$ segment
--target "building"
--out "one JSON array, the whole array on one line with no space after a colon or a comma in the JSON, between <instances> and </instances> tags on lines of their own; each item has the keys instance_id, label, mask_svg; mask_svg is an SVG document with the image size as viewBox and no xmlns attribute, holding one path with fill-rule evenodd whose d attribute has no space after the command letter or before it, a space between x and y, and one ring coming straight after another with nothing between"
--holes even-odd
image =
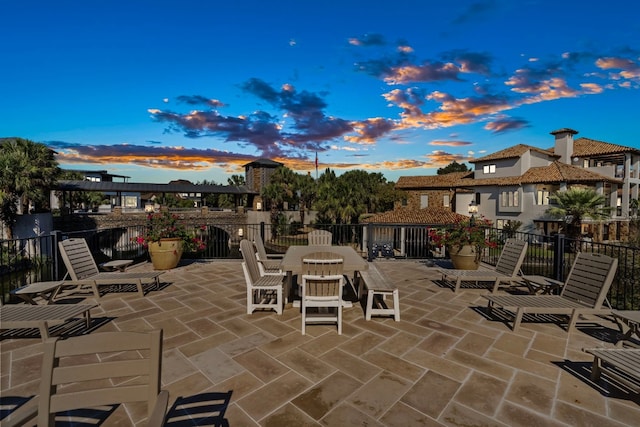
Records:
<instances>
[{"instance_id":1,"label":"building","mask_svg":"<svg viewBox=\"0 0 640 427\"><path fill-rule=\"evenodd\" d=\"M493 221L499 229L508 221L516 220L523 223L521 230L548 235L558 230L561 221L546 214L550 204L549 195L556 191L564 191L574 186L580 186L592 188L606 197L607 205L615 208L610 220L594 223L584 222L583 232L592 234L597 240L625 240L628 233L629 218L635 214L632 210L633 200L638 199L640 180L640 150L633 148L585 138L573 139L578 131L565 128L551 132L555 139L553 147L548 149L519 144L471 161L474 171L435 176L400 177L395 187L408 192L407 200L397 205L395 209L412 209L439 206L461 214L469 214L469 205L480 214Z\"/></svg>"},{"instance_id":2,"label":"building","mask_svg":"<svg viewBox=\"0 0 640 427\"><path fill-rule=\"evenodd\" d=\"M248 189L258 194L253 200L252 206L250 206L253 210L260 211L265 208L263 201L260 195L263 187L269 184L271 175L273 174L278 167L283 166L283 163L277 162L269 159L261 158L244 165L245 169L245 178Z\"/></svg>"}]
</instances>

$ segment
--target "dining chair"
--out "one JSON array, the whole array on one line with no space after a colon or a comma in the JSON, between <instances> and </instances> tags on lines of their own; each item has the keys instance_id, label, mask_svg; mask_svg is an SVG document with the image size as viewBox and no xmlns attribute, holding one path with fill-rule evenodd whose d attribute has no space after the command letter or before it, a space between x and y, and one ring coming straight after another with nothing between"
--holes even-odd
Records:
<instances>
[{"instance_id":1,"label":"dining chair","mask_svg":"<svg viewBox=\"0 0 640 427\"><path fill-rule=\"evenodd\" d=\"M314 230L308 233L308 244L311 246L331 246L332 242L332 233L326 230Z\"/></svg>"},{"instance_id":2,"label":"dining chair","mask_svg":"<svg viewBox=\"0 0 640 427\"><path fill-rule=\"evenodd\" d=\"M301 333L306 335L306 323L337 323L338 334L342 334L342 295L344 283L343 266L343 259L329 253L316 253L302 259L302 281L301 312L302 316Z\"/></svg>"}]
</instances>

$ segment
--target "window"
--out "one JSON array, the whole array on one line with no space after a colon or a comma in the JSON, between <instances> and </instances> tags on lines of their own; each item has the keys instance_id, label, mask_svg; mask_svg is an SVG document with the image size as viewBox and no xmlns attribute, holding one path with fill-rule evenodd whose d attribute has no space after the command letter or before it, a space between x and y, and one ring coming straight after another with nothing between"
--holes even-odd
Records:
<instances>
[{"instance_id":1,"label":"window","mask_svg":"<svg viewBox=\"0 0 640 427\"><path fill-rule=\"evenodd\" d=\"M496 166L495 164L491 164L489 165L484 165L483 168L483 173L486 174L492 174L496 173Z\"/></svg>"},{"instance_id":2,"label":"window","mask_svg":"<svg viewBox=\"0 0 640 427\"><path fill-rule=\"evenodd\" d=\"M504 207L518 207L519 205L519 195L518 191L503 191L501 194L501 206Z\"/></svg>"},{"instance_id":3,"label":"window","mask_svg":"<svg viewBox=\"0 0 640 427\"><path fill-rule=\"evenodd\" d=\"M537 190L536 203L538 205L549 205L549 191L548 191L544 188L540 190Z\"/></svg>"},{"instance_id":4,"label":"window","mask_svg":"<svg viewBox=\"0 0 640 427\"><path fill-rule=\"evenodd\" d=\"M450 196L448 194L443 196L443 206L446 207L450 207Z\"/></svg>"},{"instance_id":5,"label":"window","mask_svg":"<svg viewBox=\"0 0 640 427\"><path fill-rule=\"evenodd\" d=\"M424 194L423 193L420 197L420 208L422 209L428 207L428 195Z\"/></svg>"}]
</instances>

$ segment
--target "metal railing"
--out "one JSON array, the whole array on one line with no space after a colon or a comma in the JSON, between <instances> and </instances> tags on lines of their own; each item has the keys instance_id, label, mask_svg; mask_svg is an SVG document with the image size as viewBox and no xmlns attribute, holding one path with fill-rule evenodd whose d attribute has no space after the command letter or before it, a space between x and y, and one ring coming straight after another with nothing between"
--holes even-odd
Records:
<instances>
[{"instance_id":1,"label":"metal railing","mask_svg":"<svg viewBox=\"0 0 640 427\"><path fill-rule=\"evenodd\" d=\"M201 235L206 240L207 246L204 252L183 254L183 258L216 259L240 259L239 243L242 238L252 239L258 233L262 236L268 253L284 253L290 245L307 245L307 233L313 228L324 229L331 232L333 245L348 245L370 260L376 257L388 257L412 259L428 259L446 255L441 249L432 245L429 239L429 230L444 227L440 225L388 224L322 225L306 226L302 229L289 226L274 226L264 223L243 225L242 234L238 235L227 230L238 230L238 224L207 224ZM137 262L148 260L147 250L135 241L136 236L144 234L145 226L129 226L116 228L75 232L55 232L48 236L0 241L0 296L3 302L9 301L12 290L30 283L41 281L62 279L67 271L58 256L57 241L72 237L82 237L86 239L98 264L113 259L133 259ZM503 230L491 229L496 233L498 242L503 242L510 236L529 242L527 253L522 268L523 274L537 274L563 281L569 271L578 252L596 252L615 257L619 260L617 273L608 296L613 308L640 310L640 249L621 245L569 239L561 235L549 236L519 232L507 233ZM484 250L482 262L495 266L501 250L501 246Z\"/></svg>"}]
</instances>

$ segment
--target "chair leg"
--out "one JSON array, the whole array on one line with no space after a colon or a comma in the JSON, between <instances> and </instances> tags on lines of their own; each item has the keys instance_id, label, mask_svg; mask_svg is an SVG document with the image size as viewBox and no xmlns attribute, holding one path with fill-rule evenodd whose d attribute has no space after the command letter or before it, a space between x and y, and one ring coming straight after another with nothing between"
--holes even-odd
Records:
<instances>
[{"instance_id":1,"label":"chair leg","mask_svg":"<svg viewBox=\"0 0 640 427\"><path fill-rule=\"evenodd\" d=\"M576 324L579 316L579 312L578 311L574 309L571 314L569 318L569 321L567 327L567 331L568 333L574 330Z\"/></svg>"},{"instance_id":2,"label":"chair leg","mask_svg":"<svg viewBox=\"0 0 640 427\"><path fill-rule=\"evenodd\" d=\"M337 321L338 335L341 335L342 333L342 306L340 305L338 305L336 309L337 309Z\"/></svg>"},{"instance_id":3,"label":"chair leg","mask_svg":"<svg viewBox=\"0 0 640 427\"><path fill-rule=\"evenodd\" d=\"M518 308L516 315L514 319L513 332L516 332L518 329L522 320L524 312L523 308Z\"/></svg>"},{"instance_id":4,"label":"chair leg","mask_svg":"<svg viewBox=\"0 0 640 427\"><path fill-rule=\"evenodd\" d=\"M367 296L367 300L365 314L365 318L367 321L371 320L373 305L375 296L373 290L368 290Z\"/></svg>"},{"instance_id":5,"label":"chair leg","mask_svg":"<svg viewBox=\"0 0 640 427\"><path fill-rule=\"evenodd\" d=\"M596 356L592 364L591 380L593 381L597 381L600 377L601 373L600 363L600 359Z\"/></svg>"},{"instance_id":6,"label":"chair leg","mask_svg":"<svg viewBox=\"0 0 640 427\"><path fill-rule=\"evenodd\" d=\"M306 308L304 304L305 303L301 303L301 316L302 320L301 325L301 331L302 335L306 335Z\"/></svg>"},{"instance_id":7,"label":"chair leg","mask_svg":"<svg viewBox=\"0 0 640 427\"><path fill-rule=\"evenodd\" d=\"M247 288L247 314L252 314L253 310L253 291L251 288Z\"/></svg>"},{"instance_id":8,"label":"chair leg","mask_svg":"<svg viewBox=\"0 0 640 427\"><path fill-rule=\"evenodd\" d=\"M501 281L500 279L497 279L494 284L493 288L492 289L492 293L496 293L498 291L499 285Z\"/></svg>"},{"instance_id":9,"label":"chair leg","mask_svg":"<svg viewBox=\"0 0 640 427\"><path fill-rule=\"evenodd\" d=\"M276 305L277 303L276 311L278 315L282 315L283 309L283 303L282 305L283 299L283 291L282 287L281 287L277 289L276 294Z\"/></svg>"},{"instance_id":10,"label":"chair leg","mask_svg":"<svg viewBox=\"0 0 640 427\"><path fill-rule=\"evenodd\" d=\"M138 279L136 285L138 292L138 294L142 297L144 297L145 296L141 279Z\"/></svg>"},{"instance_id":11,"label":"chair leg","mask_svg":"<svg viewBox=\"0 0 640 427\"><path fill-rule=\"evenodd\" d=\"M394 312L394 320L398 322L400 321L400 317L399 296L399 292L396 288L396 290L394 290L392 296L393 296Z\"/></svg>"},{"instance_id":12,"label":"chair leg","mask_svg":"<svg viewBox=\"0 0 640 427\"><path fill-rule=\"evenodd\" d=\"M456 293L460 290L462 279L461 277L458 277L456 281L456 283L454 291Z\"/></svg>"}]
</instances>

